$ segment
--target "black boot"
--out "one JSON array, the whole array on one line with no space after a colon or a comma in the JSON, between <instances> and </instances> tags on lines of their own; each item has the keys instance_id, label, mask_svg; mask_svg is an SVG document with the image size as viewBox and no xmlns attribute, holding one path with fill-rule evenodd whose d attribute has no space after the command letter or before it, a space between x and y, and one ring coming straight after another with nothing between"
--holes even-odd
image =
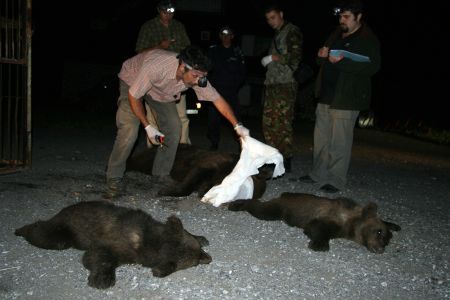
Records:
<instances>
[{"instance_id":1,"label":"black boot","mask_svg":"<svg viewBox=\"0 0 450 300\"><path fill-rule=\"evenodd\" d=\"M284 158L284 166L286 173L291 173L292 169L291 160L293 158L289 157L288 158Z\"/></svg>"}]
</instances>

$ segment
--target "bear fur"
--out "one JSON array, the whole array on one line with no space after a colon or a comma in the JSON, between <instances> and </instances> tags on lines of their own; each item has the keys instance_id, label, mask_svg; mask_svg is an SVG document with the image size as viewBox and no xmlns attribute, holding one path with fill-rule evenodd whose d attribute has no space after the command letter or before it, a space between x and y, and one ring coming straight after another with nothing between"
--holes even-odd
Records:
<instances>
[{"instance_id":1,"label":"bear fur","mask_svg":"<svg viewBox=\"0 0 450 300\"><path fill-rule=\"evenodd\" d=\"M255 217L264 220L282 220L287 224L294 227L302 228L304 232L310 239L309 248L315 251L328 251L330 239L342 238L350 240L364 246L373 253L383 253L392 236L391 230L398 231L402 228L396 224L384 221L377 216L377 205L371 202L363 207L352 200L344 198L331 199L303 193L283 193L280 197L264 202L256 200L238 200L229 204L228 209L232 211L247 211Z\"/></svg>"},{"instance_id":2,"label":"bear fur","mask_svg":"<svg viewBox=\"0 0 450 300\"><path fill-rule=\"evenodd\" d=\"M163 196L182 197L187 196L196 191L200 198L214 186L220 184L226 176L230 174L236 165L239 159L239 154L217 151L208 151L189 144L179 144L176 156L170 176L175 180L174 184L162 188L158 193L159 196ZM126 171L136 171L151 175L152 172L153 162L156 152L156 147L151 147L127 160ZM253 199L258 199L264 194L266 187L266 180L272 177L274 166L272 163L261 167L258 174L252 176L254 187Z\"/></svg>"},{"instance_id":3,"label":"bear fur","mask_svg":"<svg viewBox=\"0 0 450 300\"><path fill-rule=\"evenodd\" d=\"M208 245L208 240L202 236L195 236L184 230L180 219L172 215L163 223L157 221L141 210L117 206L105 201L92 201L88 202L82 202L66 207L49 220L32 223L16 230L15 235L24 237L30 244L44 249L63 250L72 247L81 250L85 250L82 260L83 265L90 271L88 282L89 286L101 289L109 288L115 284L115 269L124 264L139 264L151 268L154 276L159 277L164 277L176 271L203 264L209 264L212 259L201 247Z\"/></svg>"}]
</instances>

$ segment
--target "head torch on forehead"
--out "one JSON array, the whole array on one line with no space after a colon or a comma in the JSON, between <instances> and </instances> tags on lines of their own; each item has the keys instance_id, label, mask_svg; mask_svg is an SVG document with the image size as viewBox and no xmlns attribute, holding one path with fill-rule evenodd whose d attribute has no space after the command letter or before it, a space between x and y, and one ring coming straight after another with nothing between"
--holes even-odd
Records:
<instances>
[{"instance_id":1,"label":"head torch on forehead","mask_svg":"<svg viewBox=\"0 0 450 300\"><path fill-rule=\"evenodd\" d=\"M169 0L163 0L159 2L158 6L158 10L164 12L164 13L173 14L175 11L175 6L173 2Z\"/></svg>"},{"instance_id":2,"label":"head torch on forehead","mask_svg":"<svg viewBox=\"0 0 450 300\"><path fill-rule=\"evenodd\" d=\"M333 10L333 15L335 16L339 16L343 11L341 7L334 7Z\"/></svg>"},{"instance_id":3,"label":"head torch on forehead","mask_svg":"<svg viewBox=\"0 0 450 300\"><path fill-rule=\"evenodd\" d=\"M187 69L191 70L193 73L199 77L198 82L198 86L201 87L206 87L207 85L207 76L206 78L207 73L196 69L185 62L184 63Z\"/></svg>"},{"instance_id":4,"label":"head torch on forehead","mask_svg":"<svg viewBox=\"0 0 450 300\"><path fill-rule=\"evenodd\" d=\"M228 26L222 26L224 27L220 28L220 34L223 35L229 35L233 34L233 30Z\"/></svg>"},{"instance_id":5,"label":"head torch on forehead","mask_svg":"<svg viewBox=\"0 0 450 300\"><path fill-rule=\"evenodd\" d=\"M221 31L222 36L223 35L227 35L231 34L231 31L227 29L225 29Z\"/></svg>"},{"instance_id":6,"label":"head torch on forehead","mask_svg":"<svg viewBox=\"0 0 450 300\"><path fill-rule=\"evenodd\" d=\"M363 5L361 1L359 0L348 0L336 5L333 9L333 13L335 16L339 16L345 12L349 12L355 15L357 15L363 12Z\"/></svg>"},{"instance_id":7,"label":"head torch on forehead","mask_svg":"<svg viewBox=\"0 0 450 300\"><path fill-rule=\"evenodd\" d=\"M175 8L173 7L167 7L169 8L165 8L162 10L166 13L173 14L175 12Z\"/></svg>"}]
</instances>

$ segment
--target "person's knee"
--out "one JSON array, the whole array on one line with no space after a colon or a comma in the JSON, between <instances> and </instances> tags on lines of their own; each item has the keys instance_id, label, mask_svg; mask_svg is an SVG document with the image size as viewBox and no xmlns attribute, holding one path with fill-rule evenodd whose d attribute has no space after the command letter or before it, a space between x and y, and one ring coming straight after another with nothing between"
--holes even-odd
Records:
<instances>
[{"instance_id":1,"label":"person's knee","mask_svg":"<svg viewBox=\"0 0 450 300\"><path fill-rule=\"evenodd\" d=\"M180 121L180 119L169 124L168 123L165 129L161 128L161 130L165 136L165 138L169 143L169 141L178 142L180 139L182 132L182 125Z\"/></svg>"},{"instance_id":2,"label":"person's knee","mask_svg":"<svg viewBox=\"0 0 450 300\"><path fill-rule=\"evenodd\" d=\"M122 138L130 139L137 138L138 133L139 129L139 123L129 122L120 122L118 125L118 136Z\"/></svg>"}]
</instances>

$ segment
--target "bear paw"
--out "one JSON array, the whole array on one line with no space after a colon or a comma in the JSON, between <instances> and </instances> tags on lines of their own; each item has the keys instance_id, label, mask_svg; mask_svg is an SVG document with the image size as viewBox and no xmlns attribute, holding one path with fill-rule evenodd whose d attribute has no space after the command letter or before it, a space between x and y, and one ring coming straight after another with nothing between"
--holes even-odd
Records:
<instances>
[{"instance_id":1,"label":"bear paw","mask_svg":"<svg viewBox=\"0 0 450 300\"><path fill-rule=\"evenodd\" d=\"M245 210L245 207L247 203L247 200L238 200L231 202L228 206L228 210L233 211L240 211Z\"/></svg>"},{"instance_id":2,"label":"bear paw","mask_svg":"<svg viewBox=\"0 0 450 300\"><path fill-rule=\"evenodd\" d=\"M189 196L189 193L180 189L179 187L171 186L164 186L157 192L157 196L163 196L176 197L180 197Z\"/></svg>"},{"instance_id":3,"label":"bear paw","mask_svg":"<svg viewBox=\"0 0 450 300\"><path fill-rule=\"evenodd\" d=\"M329 251L329 244L324 242L318 242L310 241L308 245L309 248L314 251Z\"/></svg>"},{"instance_id":4,"label":"bear paw","mask_svg":"<svg viewBox=\"0 0 450 300\"><path fill-rule=\"evenodd\" d=\"M95 288L100 289L105 289L115 285L115 274L113 273L91 273L89 276L88 281L88 285Z\"/></svg>"},{"instance_id":5,"label":"bear paw","mask_svg":"<svg viewBox=\"0 0 450 300\"><path fill-rule=\"evenodd\" d=\"M168 263L163 263L159 265L152 268L152 274L156 277L165 277L169 275L177 270L176 264L173 262L166 262Z\"/></svg>"},{"instance_id":6,"label":"bear paw","mask_svg":"<svg viewBox=\"0 0 450 300\"><path fill-rule=\"evenodd\" d=\"M155 268L152 268L152 272L153 276L158 277L160 278L165 277L172 273L173 272L166 271L168 270L161 269L157 267L153 267Z\"/></svg>"}]
</instances>

